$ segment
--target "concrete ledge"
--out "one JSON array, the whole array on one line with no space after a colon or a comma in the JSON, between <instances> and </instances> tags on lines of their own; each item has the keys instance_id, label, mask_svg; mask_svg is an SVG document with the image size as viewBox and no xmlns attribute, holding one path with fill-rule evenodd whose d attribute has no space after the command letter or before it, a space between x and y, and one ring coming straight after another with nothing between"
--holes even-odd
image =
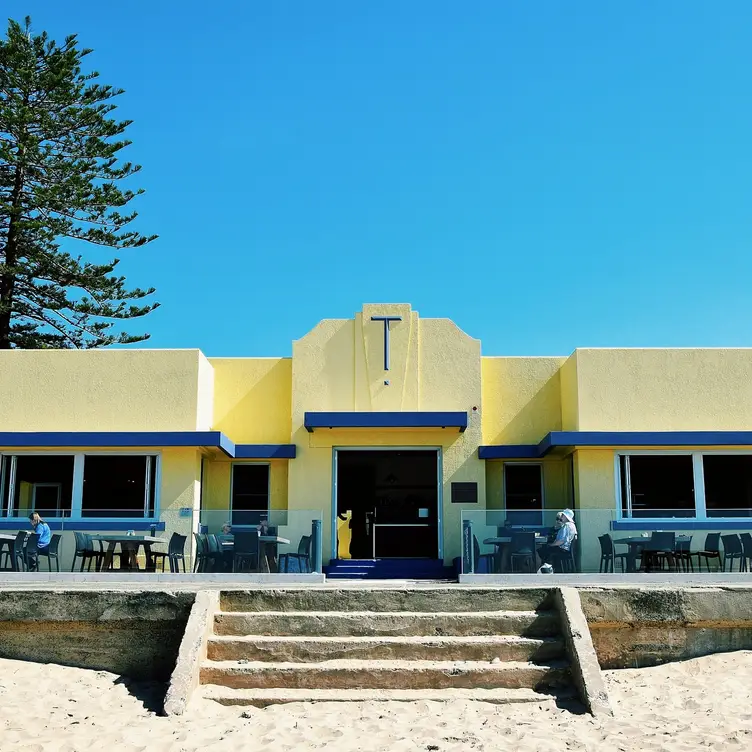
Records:
<instances>
[{"instance_id":1,"label":"concrete ledge","mask_svg":"<svg viewBox=\"0 0 752 752\"><path fill-rule=\"evenodd\" d=\"M570 659L571 677L580 694L582 700L594 717L613 716L613 711L607 689L601 673L600 667L578 592L573 588L561 587L554 594L561 618L562 632Z\"/></svg>"},{"instance_id":2,"label":"concrete ledge","mask_svg":"<svg viewBox=\"0 0 752 752\"><path fill-rule=\"evenodd\" d=\"M325 584L325 574L265 574L259 573L237 574L227 573L187 574L138 572L128 573L111 572L107 573L84 573L56 572L24 573L0 572L0 588L17 586L27 584L31 585L93 583L141 585L146 584L155 584L165 589L186 584L191 585L208 585L219 584L231 586L258 585L278 585Z\"/></svg>"},{"instance_id":3,"label":"concrete ledge","mask_svg":"<svg viewBox=\"0 0 752 752\"><path fill-rule=\"evenodd\" d=\"M164 708L165 715L180 715L184 713L193 694L198 685L201 665L207 657L207 645L209 636L212 632L214 615L219 607L219 590L201 590L196 595L179 649L174 671L171 676L165 699Z\"/></svg>"},{"instance_id":4,"label":"concrete ledge","mask_svg":"<svg viewBox=\"0 0 752 752\"><path fill-rule=\"evenodd\" d=\"M622 586L631 588L640 587L671 587L675 588L731 586L752 587L752 573L676 573L665 572L659 573L610 574L586 573L550 575L526 574L460 574L458 578L460 585L468 585L494 587L558 587L562 586L579 587L601 586L610 588Z\"/></svg>"}]
</instances>

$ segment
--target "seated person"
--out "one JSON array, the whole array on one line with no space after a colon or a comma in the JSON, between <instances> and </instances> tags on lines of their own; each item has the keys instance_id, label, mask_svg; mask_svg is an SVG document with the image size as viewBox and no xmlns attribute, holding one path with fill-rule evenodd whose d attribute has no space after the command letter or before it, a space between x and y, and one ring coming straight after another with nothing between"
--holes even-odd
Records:
<instances>
[{"instance_id":1,"label":"seated person","mask_svg":"<svg viewBox=\"0 0 752 752\"><path fill-rule=\"evenodd\" d=\"M230 541L233 539L232 528L231 523L228 521L223 524L220 531L217 535L218 540L223 541Z\"/></svg>"},{"instance_id":2,"label":"seated person","mask_svg":"<svg viewBox=\"0 0 752 752\"><path fill-rule=\"evenodd\" d=\"M574 512L570 509L566 509L557 514L555 526L556 532L554 539L543 546L538 551L542 564L552 564L566 553L568 554L574 541L577 537L577 531L574 521Z\"/></svg>"},{"instance_id":3,"label":"seated person","mask_svg":"<svg viewBox=\"0 0 752 752\"><path fill-rule=\"evenodd\" d=\"M49 525L43 520L36 510L29 517L33 531L39 536L37 548L40 554L46 554L51 540L51 531ZM30 552L27 558L27 564L30 571L38 571L38 558L36 552Z\"/></svg>"}]
</instances>

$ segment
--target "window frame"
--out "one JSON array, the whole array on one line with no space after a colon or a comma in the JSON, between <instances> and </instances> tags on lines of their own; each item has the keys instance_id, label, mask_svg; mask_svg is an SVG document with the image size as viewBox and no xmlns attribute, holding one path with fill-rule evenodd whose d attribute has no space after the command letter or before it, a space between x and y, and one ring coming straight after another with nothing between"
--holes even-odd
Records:
<instances>
[{"instance_id":1,"label":"window frame","mask_svg":"<svg viewBox=\"0 0 752 752\"><path fill-rule=\"evenodd\" d=\"M53 522L64 521L84 522L103 521L110 523L124 523L136 521L158 522L160 517L160 506L162 466L162 452L157 449L132 451L118 450L94 450L82 451L60 450L0 450L0 458L9 459L13 463L9 479L8 494L14 489L15 477L13 470L15 463L11 458L18 456L73 456L74 460L70 516L62 516L46 517L45 519ZM154 474L154 509L152 515L146 516L146 504L148 500L148 472L146 476L144 516L140 517L112 517L84 516L82 512L84 471L85 456L123 456L156 457L156 466ZM3 515L0 509L0 521L11 521L26 520L26 516L17 516L9 500L9 514ZM1 492L6 493L4 483Z\"/></svg>"},{"instance_id":2,"label":"window frame","mask_svg":"<svg viewBox=\"0 0 752 752\"><path fill-rule=\"evenodd\" d=\"M507 491L506 466L536 466L539 470L541 495L540 522L538 525L514 525L511 527L542 527L545 519L544 515L546 507L545 490L545 478L544 469L545 463L541 461L504 461L502 465L502 498L503 508L505 515L510 511L507 503ZM519 511L513 509L512 511Z\"/></svg>"},{"instance_id":3,"label":"window frame","mask_svg":"<svg viewBox=\"0 0 752 752\"><path fill-rule=\"evenodd\" d=\"M703 457L710 455L727 455L747 456L752 455L752 450L736 449L705 449L701 450L681 449L672 450L666 449L651 450L647 449L619 450L614 452L614 466L616 509L616 520L627 522L643 522L647 524L665 523L669 520L684 522L703 522L712 527L724 522L752 522L752 517L719 516L707 517ZM695 515L691 517L635 517L623 514L623 505L621 469L621 457L638 456L666 456L669 455L692 456L695 509ZM628 473L625 485L628 491L630 486ZM626 506L631 510L631 502ZM625 464L629 469L629 460Z\"/></svg>"},{"instance_id":4,"label":"window frame","mask_svg":"<svg viewBox=\"0 0 752 752\"><path fill-rule=\"evenodd\" d=\"M230 462L230 483L228 509L230 522L232 521L234 508L233 507L235 478L234 477L234 467L241 465L246 465L267 466L267 503L266 510L269 515L272 509L271 486L272 481L271 462L256 461L250 460L240 460ZM238 528L243 527L242 525L237 525ZM238 510L242 512L247 510Z\"/></svg>"}]
</instances>

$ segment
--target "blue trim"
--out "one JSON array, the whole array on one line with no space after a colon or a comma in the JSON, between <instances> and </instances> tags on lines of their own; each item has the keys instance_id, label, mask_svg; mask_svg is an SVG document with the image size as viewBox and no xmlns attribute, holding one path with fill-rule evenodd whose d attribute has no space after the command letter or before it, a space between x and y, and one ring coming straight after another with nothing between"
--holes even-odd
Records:
<instances>
[{"instance_id":1,"label":"blue trim","mask_svg":"<svg viewBox=\"0 0 752 752\"><path fill-rule=\"evenodd\" d=\"M165 531L167 524L163 521L150 520L142 518L138 519L114 519L100 518L76 519L66 518L61 520L45 519L51 530L59 531L69 530L84 531L115 531L136 530L140 531L149 530L153 526L159 531ZM0 518L0 530L12 530L31 529L27 517Z\"/></svg>"},{"instance_id":2,"label":"blue trim","mask_svg":"<svg viewBox=\"0 0 752 752\"><path fill-rule=\"evenodd\" d=\"M611 520L611 530L642 531L671 530L707 530L712 531L735 530L752 530L752 518L746 521L742 520L725 520L721 518L698 520L691 519L681 520L674 518L668 518L664 520L639 520L634 518L627 520Z\"/></svg>"},{"instance_id":3,"label":"blue trim","mask_svg":"<svg viewBox=\"0 0 752 752\"><path fill-rule=\"evenodd\" d=\"M547 434L538 445L492 445L479 447L479 459L515 458L541 458L557 447L687 447L734 446L752 446L752 431L676 431L630 432L554 431Z\"/></svg>"},{"instance_id":4,"label":"blue trim","mask_svg":"<svg viewBox=\"0 0 752 752\"><path fill-rule=\"evenodd\" d=\"M58 448L99 447L125 447L134 448L157 447L213 447L218 448L230 457L234 456L235 444L220 431L180 432L0 432L0 447L54 447Z\"/></svg>"},{"instance_id":5,"label":"blue trim","mask_svg":"<svg viewBox=\"0 0 752 752\"><path fill-rule=\"evenodd\" d=\"M235 446L235 459L294 459L296 456L296 444L239 444Z\"/></svg>"},{"instance_id":6,"label":"blue trim","mask_svg":"<svg viewBox=\"0 0 752 752\"><path fill-rule=\"evenodd\" d=\"M480 446L478 449L478 457L482 460L505 459L539 459L538 445L491 445L489 446Z\"/></svg>"},{"instance_id":7,"label":"blue trim","mask_svg":"<svg viewBox=\"0 0 752 752\"><path fill-rule=\"evenodd\" d=\"M310 433L316 429L329 428L376 428L380 429L399 428L457 428L461 433L466 430L468 423L467 412L306 412L304 418L304 426Z\"/></svg>"}]
</instances>

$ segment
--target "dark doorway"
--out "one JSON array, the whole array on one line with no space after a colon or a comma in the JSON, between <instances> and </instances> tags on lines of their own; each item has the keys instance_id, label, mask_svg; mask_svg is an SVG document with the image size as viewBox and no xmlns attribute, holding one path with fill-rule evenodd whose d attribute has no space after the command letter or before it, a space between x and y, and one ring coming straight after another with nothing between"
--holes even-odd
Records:
<instances>
[{"instance_id":1,"label":"dark doorway","mask_svg":"<svg viewBox=\"0 0 752 752\"><path fill-rule=\"evenodd\" d=\"M349 536L348 555L353 559L406 558L438 558L438 455L436 450L337 450L337 513L340 520L346 520Z\"/></svg>"}]
</instances>

